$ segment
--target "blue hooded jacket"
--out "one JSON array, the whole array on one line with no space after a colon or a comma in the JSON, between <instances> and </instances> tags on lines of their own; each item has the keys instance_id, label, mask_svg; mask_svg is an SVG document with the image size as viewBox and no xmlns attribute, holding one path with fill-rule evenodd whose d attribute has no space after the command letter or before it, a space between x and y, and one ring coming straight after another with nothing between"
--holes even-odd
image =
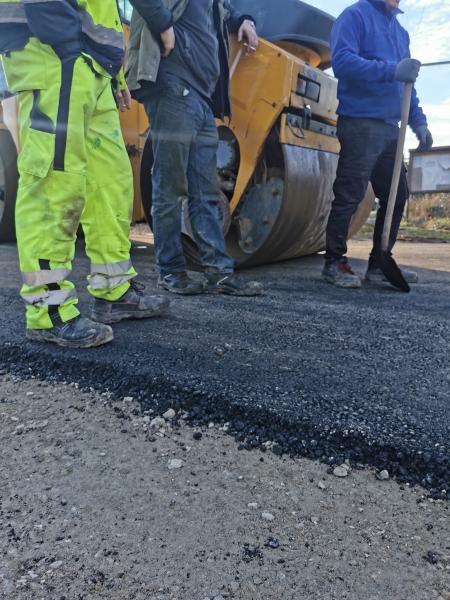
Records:
<instances>
[{"instance_id":1,"label":"blue hooded jacket","mask_svg":"<svg viewBox=\"0 0 450 600\"><path fill-rule=\"evenodd\" d=\"M338 79L339 115L360 118L370 118L379 119L397 127L401 117L401 105L404 92L404 83L395 80L396 65L403 59L410 57L410 42L408 33L396 19L401 10L388 11L383 0L360 0L355 4L351 5L339 16L333 28L331 41L332 51L332 64L335 75ZM419 100L414 88L409 123L413 130L422 125L427 125L427 120L419 104Z\"/></svg>"}]
</instances>

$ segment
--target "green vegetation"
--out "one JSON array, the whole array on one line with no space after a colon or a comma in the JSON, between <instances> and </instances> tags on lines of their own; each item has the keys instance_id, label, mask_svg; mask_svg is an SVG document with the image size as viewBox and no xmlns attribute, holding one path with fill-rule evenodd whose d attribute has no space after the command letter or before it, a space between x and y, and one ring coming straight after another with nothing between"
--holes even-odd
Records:
<instances>
[{"instance_id":1,"label":"green vegetation","mask_svg":"<svg viewBox=\"0 0 450 600\"><path fill-rule=\"evenodd\" d=\"M437 242L450 243L450 194L425 194L427 195L416 196L412 198L405 218L402 222L399 234L399 240L420 242ZM372 237L376 213L374 210L365 225L355 237L355 239L369 239Z\"/></svg>"}]
</instances>

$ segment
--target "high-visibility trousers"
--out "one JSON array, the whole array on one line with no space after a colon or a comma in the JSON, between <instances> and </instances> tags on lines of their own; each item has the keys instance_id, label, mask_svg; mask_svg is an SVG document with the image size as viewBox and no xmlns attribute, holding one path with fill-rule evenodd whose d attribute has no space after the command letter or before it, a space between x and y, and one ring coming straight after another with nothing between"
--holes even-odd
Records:
<instances>
[{"instance_id":1,"label":"high-visibility trousers","mask_svg":"<svg viewBox=\"0 0 450 600\"><path fill-rule=\"evenodd\" d=\"M136 272L131 265L129 235L133 196L133 185L131 168L121 133L118 113L111 87L111 80L94 61L85 56L63 62L55 55L45 63L47 88L22 91L18 93L21 152L18 161L20 178L16 209L16 230L23 283L21 295L26 304L27 327L33 329L51 328L58 321L66 322L78 315L77 296L73 283L68 279L75 250L76 235L80 222L84 230L87 255L91 262L88 290L92 296L111 301L118 299L126 292ZM29 68L40 69L40 64L30 64ZM21 77L16 71L15 78Z\"/></svg>"}]
</instances>

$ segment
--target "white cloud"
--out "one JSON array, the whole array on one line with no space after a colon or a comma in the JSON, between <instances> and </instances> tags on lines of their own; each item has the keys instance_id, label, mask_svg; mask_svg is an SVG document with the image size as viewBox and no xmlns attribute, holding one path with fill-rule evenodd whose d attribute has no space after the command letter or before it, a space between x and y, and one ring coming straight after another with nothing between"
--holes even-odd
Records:
<instances>
[{"instance_id":1,"label":"white cloud","mask_svg":"<svg viewBox=\"0 0 450 600\"><path fill-rule=\"evenodd\" d=\"M404 0L402 7L407 13L409 24L408 28L411 40L411 52L413 57L417 58L423 62L429 62L450 59L450 37L449 33L450 23L450 0Z\"/></svg>"}]
</instances>

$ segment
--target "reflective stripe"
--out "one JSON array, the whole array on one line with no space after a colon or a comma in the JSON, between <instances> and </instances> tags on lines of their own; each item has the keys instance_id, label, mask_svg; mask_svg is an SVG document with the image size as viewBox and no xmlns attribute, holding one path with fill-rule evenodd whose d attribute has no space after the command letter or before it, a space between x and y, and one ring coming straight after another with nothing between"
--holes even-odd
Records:
<instances>
[{"instance_id":1,"label":"reflective stripe","mask_svg":"<svg viewBox=\"0 0 450 600\"><path fill-rule=\"evenodd\" d=\"M132 268L132 264L131 260L127 260L129 261L124 261L115 263L103 264L91 264L91 275L97 275L97 274L109 276L109 277L114 276L121 275L128 272Z\"/></svg>"},{"instance_id":2,"label":"reflective stripe","mask_svg":"<svg viewBox=\"0 0 450 600\"><path fill-rule=\"evenodd\" d=\"M70 273L69 269L61 268L62 269L48 270L43 270L35 272L22 272L23 283L31 287L35 287L48 284L61 282L61 281L65 280Z\"/></svg>"},{"instance_id":3,"label":"reflective stripe","mask_svg":"<svg viewBox=\"0 0 450 600\"><path fill-rule=\"evenodd\" d=\"M89 285L92 289L97 290L109 289L117 287L129 281L133 277L130 275L118 275L110 277L105 276L96 274L89 277Z\"/></svg>"},{"instance_id":4,"label":"reflective stripe","mask_svg":"<svg viewBox=\"0 0 450 600\"><path fill-rule=\"evenodd\" d=\"M84 10L82 12L82 32L98 44L114 47L124 51L124 44L123 33L112 28L108 28L102 25L96 24L90 14Z\"/></svg>"},{"instance_id":5,"label":"reflective stripe","mask_svg":"<svg viewBox=\"0 0 450 600\"><path fill-rule=\"evenodd\" d=\"M56 306L61 305L73 299L77 298L76 289L68 289L66 290L60 290L50 291L38 294L28 294L22 293L21 296L26 303L37 307L44 306Z\"/></svg>"},{"instance_id":6,"label":"reflective stripe","mask_svg":"<svg viewBox=\"0 0 450 600\"><path fill-rule=\"evenodd\" d=\"M27 19L23 3L9 2L0 2L0 23L27 23Z\"/></svg>"}]
</instances>

